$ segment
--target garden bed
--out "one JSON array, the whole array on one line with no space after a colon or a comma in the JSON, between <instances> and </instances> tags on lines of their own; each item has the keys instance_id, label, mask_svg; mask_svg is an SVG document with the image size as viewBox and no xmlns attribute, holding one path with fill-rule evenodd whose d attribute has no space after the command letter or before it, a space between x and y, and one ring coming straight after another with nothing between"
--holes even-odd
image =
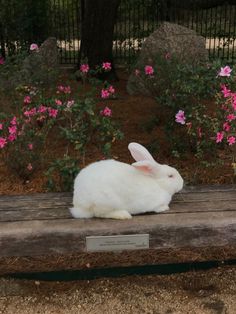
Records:
<instances>
[{"instance_id":1,"label":"garden bed","mask_svg":"<svg viewBox=\"0 0 236 314\"><path fill-rule=\"evenodd\" d=\"M128 72L123 70L118 71L119 81L113 84L118 95L116 99L107 99L103 100L103 104L108 105L112 110L112 118L117 119L121 126L121 130L124 134L124 139L115 141L112 147L112 157L121 161L131 163L132 159L129 154L127 147L129 142L136 141L150 148L154 156L159 162L169 164L177 168L185 179L185 182L193 185L200 184L230 184L234 182L234 178L232 166L232 160L224 150L220 153L224 164L207 167L200 164L200 160L190 153L185 154L185 158L176 158L170 153L168 145L168 140L165 136L163 130L164 126L161 122L164 118L166 113L162 106L156 102L154 98L145 96L132 96L127 93L126 89L126 85L128 77ZM15 174L9 171L3 161L0 161L0 194L22 194L47 191L46 184L46 177L43 169L41 168L28 180L22 180ZM63 150L64 146L63 142L59 143L53 140L57 134L52 134L48 140L46 148L45 155L54 156L59 156ZM92 144L87 150L85 161L83 166L104 157ZM83 83L71 79L71 75L66 75L67 82L69 82L73 90ZM159 118L160 124L153 126L150 120L151 116ZM6 98L1 98L0 103L0 108L4 109L8 105ZM208 106L211 111L212 102Z\"/></svg>"}]
</instances>

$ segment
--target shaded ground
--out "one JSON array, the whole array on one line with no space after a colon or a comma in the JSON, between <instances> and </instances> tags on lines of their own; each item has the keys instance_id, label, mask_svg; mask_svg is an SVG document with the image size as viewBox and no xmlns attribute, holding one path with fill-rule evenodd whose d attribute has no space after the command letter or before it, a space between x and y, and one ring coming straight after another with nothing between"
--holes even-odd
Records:
<instances>
[{"instance_id":1,"label":"shaded ground","mask_svg":"<svg viewBox=\"0 0 236 314\"><path fill-rule=\"evenodd\" d=\"M106 313L110 314L123 313L137 314L141 313L170 314L184 313L199 314L224 314L222 313L232 314L236 313L236 267L222 267L206 271L190 272L181 274L167 275L132 276L123 278L109 279L103 278L90 281L58 282L46 282L5 279L0 279L0 313L3 314L61 314L59 313L67 314L89 313L94 314Z\"/></svg>"}]
</instances>

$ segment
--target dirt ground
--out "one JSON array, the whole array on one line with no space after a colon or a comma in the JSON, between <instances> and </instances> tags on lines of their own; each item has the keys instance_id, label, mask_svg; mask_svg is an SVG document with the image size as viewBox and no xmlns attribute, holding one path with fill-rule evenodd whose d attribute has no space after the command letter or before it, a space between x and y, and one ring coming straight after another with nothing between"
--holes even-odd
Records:
<instances>
[{"instance_id":1,"label":"dirt ground","mask_svg":"<svg viewBox=\"0 0 236 314\"><path fill-rule=\"evenodd\" d=\"M47 282L5 279L0 279L0 314L42 314L98 314L102 313L111 314L131 313L164 314L232 314L236 313L236 267L224 267L204 271L198 271L169 275L160 275L132 276L121 278L105 278L93 280L86 280L67 282Z\"/></svg>"}]
</instances>

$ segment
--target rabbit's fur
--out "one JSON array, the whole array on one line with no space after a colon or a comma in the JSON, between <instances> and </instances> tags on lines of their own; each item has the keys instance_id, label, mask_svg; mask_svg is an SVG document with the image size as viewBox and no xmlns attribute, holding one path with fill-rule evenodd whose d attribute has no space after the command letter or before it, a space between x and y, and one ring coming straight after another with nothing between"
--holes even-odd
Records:
<instances>
[{"instance_id":1,"label":"rabbit's fur","mask_svg":"<svg viewBox=\"0 0 236 314\"><path fill-rule=\"evenodd\" d=\"M128 147L136 162L131 165L113 160L104 160L93 163L86 167L77 175L74 185L73 208L70 209L71 213L74 218L90 218L95 217L119 219L127 219L132 218L131 214L138 214L148 212L161 212L169 209L169 204L172 198L173 194L181 190L183 186L183 180L178 171L170 166L160 164L156 162L148 151L141 145L137 143L130 143Z\"/></svg>"}]
</instances>

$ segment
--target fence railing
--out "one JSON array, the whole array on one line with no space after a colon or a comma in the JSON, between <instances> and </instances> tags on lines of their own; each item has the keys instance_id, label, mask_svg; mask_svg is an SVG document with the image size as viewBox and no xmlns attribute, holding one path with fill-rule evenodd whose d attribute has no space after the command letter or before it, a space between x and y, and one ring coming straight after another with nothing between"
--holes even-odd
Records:
<instances>
[{"instance_id":1,"label":"fence railing","mask_svg":"<svg viewBox=\"0 0 236 314\"><path fill-rule=\"evenodd\" d=\"M205 1L195 0L188 1L182 0L121 0L117 15L117 21L115 25L113 47L114 56L117 62L131 62L141 48L143 42L148 35L154 31L163 20L167 20L193 29L205 38L210 58L221 58L229 61L235 61L236 57L236 6L225 1L203 0ZM57 38L60 51L61 63L66 64L76 64L78 61L78 55L80 44L80 0L43 0L39 1L40 5L35 6L36 1L30 0L9 0L5 20L0 16L0 40L1 54L4 55L21 46L23 42L40 42L48 36L54 36ZM44 9L44 14L42 18L37 17L37 12L42 14ZM28 2L27 6L23 5L23 2ZM18 32L14 32L14 29L18 29Z\"/></svg>"}]
</instances>

